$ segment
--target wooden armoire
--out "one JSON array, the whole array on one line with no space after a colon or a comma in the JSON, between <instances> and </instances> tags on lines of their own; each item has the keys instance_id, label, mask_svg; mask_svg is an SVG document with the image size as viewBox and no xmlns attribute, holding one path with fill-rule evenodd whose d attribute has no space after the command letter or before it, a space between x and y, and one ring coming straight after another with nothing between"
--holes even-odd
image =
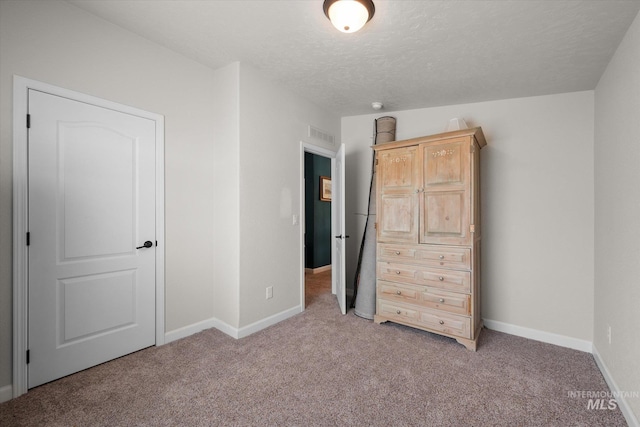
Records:
<instances>
[{"instance_id":1,"label":"wooden armoire","mask_svg":"<svg viewBox=\"0 0 640 427\"><path fill-rule=\"evenodd\" d=\"M376 323L391 321L454 338L469 349L475 351L482 324L480 305L480 247L481 235L480 194L480 150L486 143L482 130L477 127L375 146L377 174L377 244Z\"/></svg>"}]
</instances>

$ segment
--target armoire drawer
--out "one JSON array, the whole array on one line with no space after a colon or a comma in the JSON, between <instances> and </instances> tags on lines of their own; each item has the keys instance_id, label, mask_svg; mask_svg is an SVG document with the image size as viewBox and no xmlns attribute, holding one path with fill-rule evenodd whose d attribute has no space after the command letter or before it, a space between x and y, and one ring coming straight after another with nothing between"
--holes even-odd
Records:
<instances>
[{"instance_id":1,"label":"armoire drawer","mask_svg":"<svg viewBox=\"0 0 640 427\"><path fill-rule=\"evenodd\" d=\"M391 262L405 262L414 264L434 266L442 268L446 268L471 270L471 248L423 244L419 245L404 245L379 243L377 249L377 256L379 260Z\"/></svg>"},{"instance_id":2,"label":"armoire drawer","mask_svg":"<svg viewBox=\"0 0 640 427\"><path fill-rule=\"evenodd\" d=\"M433 268L424 266L385 262L377 262L377 277L381 280L390 281L396 283L404 283L428 286L456 292L470 293L471 287L471 273L467 271L450 270Z\"/></svg>"},{"instance_id":3,"label":"armoire drawer","mask_svg":"<svg viewBox=\"0 0 640 427\"><path fill-rule=\"evenodd\" d=\"M451 313L463 315L471 315L470 295L464 294L453 293L435 289L428 288L424 288L424 291L420 293L420 304L430 308L445 311Z\"/></svg>"},{"instance_id":4,"label":"armoire drawer","mask_svg":"<svg viewBox=\"0 0 640 427\"><path fill-rule=\"evenodd\" d=\"M415 323L419 321L420 317L420 312L415 308L409 308L405 306L379 298L377 302L376 313L380 315L390 318L396 319L400 321L409 321Z\"/></svg>"},{"instance_id":5,"label":"armoire drawer","mask_svg":"<svg viewBox=\"0 0 640 427\"><path fill-rule=\"evenodd\" d=\"M399 323L406 323L426 329L468 339L471 337L471 318L452 314L439 310L432 310L427 308L389 301L383 298L378 298L377 303L376 315L386 320L396 321Z\"/></svg>"},{"instance_id":6,"label":"armoire drawer","mask_svg":"<svg viewBox=\"0 0 640 427\"><path fill-rule=\"evenodd\" d=\"M385 262L377 262L377 277L381 279L393 282L407 283L418 284L420 271L418 267L414 265L404 264L400 264Z\"/></svg>"},{"instance_id":7,"label":"armoire drawer","mask_svg":"<svg viewBox=\"0 0 640 427\"><path fill-rule=\"evenodd\" d=\"M424 309L420 311L420 324L424 325L427 328L442 332L448 334L470 339L471 335L471 318L444 313L440 311Z\"/></svg>"},{"instance_id":8,"label":"armoire drawer","mask_svg":"<svg viewBox=\"0 0 640 427\"><path fill-rule=\"evenodd\" d=\"M386 300L392 303L395 302L413 304L428 308L440 310L455 314L470 315L471 310L470 303L470 295L450 292L419 285L404 284L389 282L382 280L377 280L377 298Z\"/></svg>"},{"instance_id":9,"label":"armoire drawer","mask_svg":"<svg viewBox=\"0 0 640 427\"><path fill-rule=\"evenodd\" d=\"M415 304L421 300L421 294L426 288L420 286L406 285L378 280L377 283L377 298L381 298L392 301L405 302Z\"/></svg>"},{"instance_id":10,"label":"armoire drawer","mask_svg":"<svg viewBox=\"0 0 640 427\"><path fill-rule=\"evenodd\" d=\"M418 284L456 292L471 293L471 273L467 271L458 271L424 267L420 272Z\"/></svg>"}]
</instances>

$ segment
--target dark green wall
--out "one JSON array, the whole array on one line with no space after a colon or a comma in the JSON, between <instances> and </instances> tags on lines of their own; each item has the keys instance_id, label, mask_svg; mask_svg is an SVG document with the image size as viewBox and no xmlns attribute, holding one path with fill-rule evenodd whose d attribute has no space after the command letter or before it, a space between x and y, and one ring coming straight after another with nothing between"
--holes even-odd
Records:
<instances>
[{"instance_id":1,"label":"dark green wall","mask_svg":"<svg viewBox=\"0 0 640 427\"><path fill-rule=\"evenodd\" d=\"M331 202L320 200L320 176L331 176L331 159L305 152L305 268L316 268L331 264Z\"/></svg>"}]
</instances>

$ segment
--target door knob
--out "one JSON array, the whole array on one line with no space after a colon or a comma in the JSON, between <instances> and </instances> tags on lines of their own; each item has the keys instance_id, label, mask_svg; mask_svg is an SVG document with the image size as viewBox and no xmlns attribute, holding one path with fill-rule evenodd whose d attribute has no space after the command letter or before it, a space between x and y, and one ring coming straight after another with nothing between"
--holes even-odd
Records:
<instances>
[{"instance_id":1,"label":"door knob","mask_svg":"<svg viewBox=\"0 0 640 427\"><path fill-rule=\"evenodd\" d=\"M147 248L151 248L153 245L154 244L150 241L146 241L142 246L136 247L136 249Z\"/></svg>"}]
</instances>

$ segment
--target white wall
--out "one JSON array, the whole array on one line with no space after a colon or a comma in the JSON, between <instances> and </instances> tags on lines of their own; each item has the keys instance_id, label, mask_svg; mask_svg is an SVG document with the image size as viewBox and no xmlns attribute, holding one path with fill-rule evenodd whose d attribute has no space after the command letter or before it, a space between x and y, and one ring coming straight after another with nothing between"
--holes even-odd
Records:
<instances>
[{"instance_id":1,"label":"white wall","mask_svg":"<svg viewBox=\"0 0 640 427\"><path fill-rule=\"evenodd\" d=\"M272 315L300 306L301 277L300 252L300 232L302 220L295 227L292 223L292 214L300 216L302 209L300 194L302 185L300 163L300 145L301 141L323 146L321 142L307 138L307 126L311 125L331 133L339 140L340 122L338 117L293 94L285 88L266 79L253 69L241 63L240 71L240 327L246 326ZM273 286L273 298L266 301L266 286ZM324 144L324 148L337 149Z\"/></svg>"},{"instance_id":2,"label":"white wall","mask_svg":"<svg viewBox=\"0 0 640 427\"><path fill-rule=\"evenodd\" d=\"M285 317L300 311L301 290L300 239L301 221L296 226L292 222L292 215L300 217L302 209L300 197L301 185L300 155L301 141L316 143L307 137L307 128L309 124L333 133L338 137L340 122L338 116L330 114L265 78L257 71L244 64L234 63L215 72L215 115L213 119L216 123L213 194L215 202L214 221L215 318L212 323L233 336L244 336L248 330L260 329L265 319L286 312ZM273 286L273 298L266 300L266 289Z\"/></svg>"},{"instance_id":3,"label":"white wall","mask_svg":"<svg viewBox=\"0 0 640 427\"><path fill-rule=\"evenodd\" d=\"M348 280L353 281L353 271L364 225L364 217L356 214L366 212L370 173L373 119L387 114L397 118L397 140L443 132L450 118L463 117L470 126L482 126L489 145L481 150L481 182L483 218L483 255L482 274L483 318L513 325L568 337L588 346L592 338L593 308L593 91L505 100L342 118L342 139L347 145L347 230L352 237L348 242Z\"/></svg>"},{"instance_id":4,"label":"white wall","mask_svg":"<svg viewBox=\"0 0 640 427\"><path fill-rule=\"evenodd\" d=\"M240 205L240 147L239 136L240 132L239 111L240 100L239 91L240 73L239 75L240 63L234 63L216 71L214 96L215 110L212 119L216 125L214 156L212 165L214 174L212 194L214 198L214 215L212 219L214 228L214 255L212 260L215 274L214 285L215 292L214 311L216 318L232 328L239 328L240 250L240 225L239 221Z\"/></svg>"},{"instance_id":5,"label":"white wall","mask_svg":"<svg viewBox=\"0 0 640 427\"><path fill-rule=\"evenodd\" d=\"M621 391L640 391L640 334L637 330L640 326L640 112L640 13L635 19L600 80L595 91L595 291L594 346ZM638 424L640 417L640 399L636 398L627 400ZM612 331L611 345L608 340L607 331L609 325Z\"/></svg>"},{"instance_id":6,"label":"white wall","mask_svg":"<svg viewBox=\"0 0 640 427\"><path fill-rule=\"evenodd\" d=\"M52 0L42 1L0 1L0 204L0 387L11 383L12 321L12 237L12 91L14 74L165 115L166 201L166 332L213 317L213 227L214 201L212 191L214 153L213 148L214 122L214 73L210 69L97 18L67 3Z\"/></svg>"}]
</instances>

